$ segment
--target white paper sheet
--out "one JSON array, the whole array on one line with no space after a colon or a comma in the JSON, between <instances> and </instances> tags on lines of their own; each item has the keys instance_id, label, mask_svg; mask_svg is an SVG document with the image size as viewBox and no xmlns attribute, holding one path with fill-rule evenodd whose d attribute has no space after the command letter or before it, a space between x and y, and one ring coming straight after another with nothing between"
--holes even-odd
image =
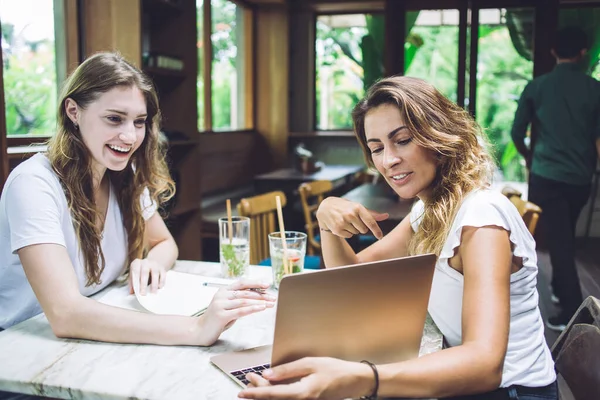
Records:
<instances>
[{"instance_id":1,"label":"white paper sheet","mask_svg":"<svg viewBox=\"0 0 600 400\"><path fill-rule=\"evenodd\" d=\"M104 303L123 308L145 311L157 314L190 316L202 314L208 306L219 288L204 285L205 282L229 285L233 280L210 277L172 271L167 272L166 285L155 293L151 293L148 286L145 296L140 294L139 285L139 278L134 280L134 295L127 295L123 297L123 291L112 291L99 300Z\"/></svg>"}]
</instances>

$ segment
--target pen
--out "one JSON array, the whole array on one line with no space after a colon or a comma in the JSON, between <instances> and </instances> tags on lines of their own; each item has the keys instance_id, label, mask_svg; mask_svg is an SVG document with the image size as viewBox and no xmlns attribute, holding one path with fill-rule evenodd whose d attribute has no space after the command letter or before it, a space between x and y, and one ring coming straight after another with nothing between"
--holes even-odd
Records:
<instances>
[{"instance_id":1,"label":"pen","mask_svg":"<svg viewBox=\"0 0 600 400\"><path fill-rule=\"evenodd\" d=\"M216 287L221 288L223 287L227 287L231 284L219 283L209 282L205 282L204 281L203 286L212 287ZM262 288L249 288L243 290L248 290L256 292L262 294L266 293L266 290Z\"/></svg>"}]
</instances>

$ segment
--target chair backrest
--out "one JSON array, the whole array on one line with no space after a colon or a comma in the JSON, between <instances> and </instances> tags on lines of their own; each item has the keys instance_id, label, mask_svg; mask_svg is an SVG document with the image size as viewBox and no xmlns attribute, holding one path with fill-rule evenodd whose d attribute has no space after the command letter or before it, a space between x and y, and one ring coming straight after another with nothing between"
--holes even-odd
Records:
<instances>
[{"instance_id":1,"label":"chair backrest","mask_svg":"<svg viewBox=\"0 0 600 400\"><path fill-rule=\"evenodd\" d=\"M559 384L560 398L573 398L577 400L594 400L598 398L600 387L600 345L600 302L595 298L589 295L584 301L570 321L566 328L561 334L552 347L552 354L555 361L555 367L560 379ZM565 382L567 387L564 387Z\"/></svg>"},{"instance_id":2,"label":"chair backrest","mask_svg":"<svg viewBox=\"0 0 600 400\"><path fill-rule=\"evenodd\" d=\"M269 257L269 247L268 234L278 230L276 223L277 222L276 209L276 196L280 196L282 208L286 205L286 197L284 193L280 191L275 191L264 194L241 199L237 206L238 214L242 216L250 217L250 263L256 265L261 261Z\"/></svg>"},{"instance_id":3,"label":"chair backrest","mask_svg":"<svg viewBox=\"0 0 600 400\"><path fill-rule=\"evenodd\" d=\"M596 326L585 324L578 324L573 325L564 344L555 361L555 367L558 374L562 376L575 400L597 400L600 393L600 330Z\"/></svg>"},{"instance_id":4,"label":"chair backrest","mask_svg":"<svg viewBox=\"0 0 600 400\"><path fill-rule=\"evenodd\" d=\"M326 194L331 191L333 187L331 181L324 180L302 183L299 188L299 192L305 221L305 227L308 238L307 249L307 254L312 255L320 253L321 247L320 242L316 239L319 229L315 213Z\"/></svg>"},{"instance_id":5,"label":"chair backrest","mask_svg":"<svg viewBox=\"0 0 600 400\"><path fill-rule=\"evenodd\" d=\"M520 196L513 195L508 198L516 207L524 221L530 233L534 235L535 231L540 215L542 211L540 207L533 203L522 199Z\"/></svg>"},{"instance_id":6,"label":"chair backrest","mask_svg":"<svg viewBox=\"0 0 600 400\"><path fill-rule=\"evenodd\" d=\"M505 186L501 189L501 193L510 199L511 198L514 196L521 197L522 197L522 193L518 190L511 186Z\"/></svg>"},{"instance_id":7,"label":"chair backrest","mask_svg":"<svg viewBox=\"0 0 600 400\"><path fill-rule=\"evenodd\" d=\"M355 186L357 186L368 183L373 184L377 184L382 176L378 173L368 169L365 169L354 174L354 178L353 181Z\"/></svg>"}]
</instances>

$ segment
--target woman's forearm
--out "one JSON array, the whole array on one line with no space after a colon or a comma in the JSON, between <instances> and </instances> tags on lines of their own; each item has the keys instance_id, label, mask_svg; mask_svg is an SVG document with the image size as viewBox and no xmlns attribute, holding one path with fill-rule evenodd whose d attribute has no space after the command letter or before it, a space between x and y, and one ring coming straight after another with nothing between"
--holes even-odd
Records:
<instances>
[{"instance_id":1,"label":"woman's forearm","mask_svg":"<svg viewBox=\"0 0 600 400\"><path fill-rule=\"evenodd\" d=\"M321 245L323 258L326 268L338 267L341 266L355 264L358 262L358 257L344 238L337 236L331 232L327 231L321 230Z\"/></svg>"},{"instance_id":2,"label":"woman's forearm","mask_svg":"<svg viewBox=\"0 0 600 400\"><path fill-rule=\"evenodd\" d=\"M168 269L171 269L174 265L178 257L178 248L175 242L171 237L162 241L158 243L150 249L146 258L154 261L164 266Z\"/></svg>"},{"instance_id":3,"label":"woman's forearm","mask_svg":"<svg viewBox=\"0 0 600 400\"><path fill-rule=\"evenodd\" d=\"M198 318L175 316L168 316L148 314L119 308L103 304L93 299L82 296L77 299L73 299L69 307L64 306L47 314L51 326L57 337L86 339L107 342L170 345L208 345L211 343L204 343L200 327L202 321Z\"/></svg>"},{"instance_id":4,"label":"woman's forearm","mask_svg":"<svg viewBox=\"0 0 600 400\"><path fill-rule=\"evenodd\" d=\"M398 397L433 398L453 396L461 394L481 393L494 390L500 386L502 374L503 357L499 361L497 354L491 354L494 350L481 345L471 344L466 344L427 355L403 362L378 366L380 380L379 397Z\"/></svg>"}]
</instances>

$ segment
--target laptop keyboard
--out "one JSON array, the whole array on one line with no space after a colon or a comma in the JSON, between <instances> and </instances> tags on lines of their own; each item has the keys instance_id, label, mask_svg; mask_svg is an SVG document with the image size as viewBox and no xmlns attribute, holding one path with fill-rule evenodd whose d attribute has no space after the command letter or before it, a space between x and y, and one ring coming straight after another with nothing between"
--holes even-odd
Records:
<instances>
[{"instance_id":1,"label":"laptop keyboard","mask_svg":"<svg viewBox=\"0 0 600 400\"><path fill-rule=\"evenodd\" d=\"M248 385L250 382L244 376L248 373L253 372L259 375L262 375L262 371L266 369L270 368L270 363L266 364L242 369L233 371L230 372L230 374L240 381L245 385Z\"/></svg>"}]
</instances>

